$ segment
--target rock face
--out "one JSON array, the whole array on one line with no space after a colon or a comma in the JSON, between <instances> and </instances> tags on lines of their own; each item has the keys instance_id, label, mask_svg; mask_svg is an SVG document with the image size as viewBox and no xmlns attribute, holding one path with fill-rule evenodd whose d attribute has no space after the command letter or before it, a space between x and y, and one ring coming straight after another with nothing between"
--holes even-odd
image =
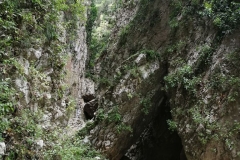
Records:
<instances>
[{"instance_id":1,"label":"rock face","mask_svg":"<svg viewBox=\"0 0 240 160\"><path fill-rule=\"evenodd\" d=\"M96 74L100 75L97 93L99 97L99 109L96 116L98 123L90 132L92 144L107 155L109 159L116 160L120 159L127 153L124 158L137 159L172 159L239 159L239 141L238 137L239 111L238 102L240 81L236 69L239 59L237 55L240 38L236 28L223 28L215 21L219 13L217 9L221 5L217 2L211 4L211 10L201 1L190 2L184 1L166 1L160 0L146 1L142 0L134 7L133 12L121 14L123 22L116 23L126 25L120 29L117 24L107 50L100 57L96 66ZM180 138L174 133L161 133L168 128L177 131ZM174 157L163 155L170 150L178 155ZM140 138L146 131L150 142ZM134 146L140 148L135 155L131 155ZM164 110L167 106L167 113L172 115L164 119ZM146 143L150 146L141 149ZM151 144L155 146L152 150L147 148L151 148ZM221 12L227 13L223 7ZM162 125L155 124L159 120ZM239 18L236 23L232 26L239 24ZM229 23L222 19L222 23ZM170 148L165 147L161 148L164 144ZM159 150L163 152L154 154ZM166 138L173 143L164 140ZM179 146L174 148L169 146ZM235 9L234 13L238 13Z\"/></svg>"},{"instance_id":2,"label":"rock face","mask_svg":"<svg viewBox=\"0 0 240 160\"><path fill-rule=\"evenodd\" d=\"M58 1L23 1L19 2L15 1L10 2L6 1L0 1L0 10L1 23L0 32L1 40L0 44L1 48L0 59L0 104L1 108L0 115L1 123L0 132L6 143L1 142L1 155L5 154L4 158L17 159L52 159L54 155L49 155L45 158L48 149L57 151L56 147L61 146L62 141L73 135L85 125L83 108L85 104L83 97L85 95L94 95L94 85L92 81L85 78L85 64L87 57L86 32L85 25L86 11L84 8L88 6L81 1L72 1L62 4ZM11 24L10 27L5 25Z\"/></svg>"}]
</instances>

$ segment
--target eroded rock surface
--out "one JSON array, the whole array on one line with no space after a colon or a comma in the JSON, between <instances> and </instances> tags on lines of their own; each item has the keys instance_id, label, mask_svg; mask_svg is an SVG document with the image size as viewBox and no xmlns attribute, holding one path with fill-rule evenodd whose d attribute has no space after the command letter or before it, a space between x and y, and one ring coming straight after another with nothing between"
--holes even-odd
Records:
<instances>
[{"instance_id":1,"label":"eroded rock surface","mask_svg":"<svg viewBox=\"0 0 240 160\"><path fill-rule=\"evenodd\" d=\"M104 117L91 132L91 141L94 146L105 154L111 159L116 160L120 159L145 131L150 123L154 124L154 120L162 114L166 98L171 111L172 119L169 117L168 125L176 130L181 139L177 138L173 141L179 145L176 158L199 159L238 159L238 129L234 129L239 122L237 118L239 114L238 97L239 76L234 65L238 64L236 54L238 50L240 37L236 28L232 29L230 34L217 27L214 20L204 15L207 11L202 1L193 2L179 1L160 1L140 1L131 14L127 12L121 14L123 22L116 24L127 24L121 29L116 25L112 38L108 45L107 51L102 53L95 68L97 74L101 79L96 89L99 96L99 111L96 116ZM141 157L152 156L153 150L143 148ZM157 132L160 136L161 130L167 129L166 122L158 131L149 129L151 134ZM150 135L150 146L162 138L158 137L156 141L152 140ZM163 150L167 148L161 148L163 144L159 144L155 147ZM171 141L171 134L166 134L169 139ZM162 155L155 154L158 159ZM167 159L173 158L168 155Z\"/></svg>"}]
</instances>

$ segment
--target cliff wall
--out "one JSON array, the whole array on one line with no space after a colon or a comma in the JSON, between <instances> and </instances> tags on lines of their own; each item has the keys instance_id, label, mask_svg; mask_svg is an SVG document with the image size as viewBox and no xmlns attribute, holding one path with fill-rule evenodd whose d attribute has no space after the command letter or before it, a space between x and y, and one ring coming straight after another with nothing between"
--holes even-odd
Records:
<instances>
[{"instance_id":1,"label":"cliff wall","mask_svg":"<svg viewBox=\"0 0 240 160\"><path fill-rule=\"evenodd\" d=\"M101 54L96 69L99 73L98 86L97 92L100 97L100 106L96 116L97 124L90 132L92 144L106 154L111 159L121 159L130 147L134 148L134 144L139 142L151 123L157 124L156 120L159 115L165 116L159 124L163 127L152 136L158 143L153 149L162 145L160 141L175 135L171 133L161 134L160 130L165 130L167 123L170 130L176 130L181 139L182 145L177 138L173 138L174 144L180 146L173 152L179 155L185 152L187 159L238 159L238 118L239 76L236 69L238 62L239 35L238 31L239 17L239 3L224 1L162 1L151 1L143 0L138 2L136 6L130 4L124 9L133 7L132 12L126 12L121 14L124 26L120 30L116 29L106 51ZM140 159L148 154L150 159L171 159L173 155L165 155L161 151L151 154L145 153L135 159ZM126 156L130 159L134 159L130 154L131 148ZM131 17L126 22L126 13Z\"/></svg>"},{"instance_id":2,"label":"cliff wall","mask_svg":"<svg viewBox=\"0 0 240 160\"><path fill-rule=\"evenodd\" d=\"M89 146L85 146L75 135L85 124L85 117L83 113L83 108L85 104L83 97L94 94L94 87L92 81L85 78L85 64L87 57L86 30L85 28L87 13L88 2L80 1L63 1L59 0L55 1L22 1L14 0L12 1L4 0L0 2L0 34L1 38L0 43L1 48L0 55L0 105L1 109L0 114L1 121L0 128L1 135L0 139L1 143L0 157L4 159L62 159L89 158L96 155L93 150L91 156L87 155Z\"/></svg>"}]
</instances>

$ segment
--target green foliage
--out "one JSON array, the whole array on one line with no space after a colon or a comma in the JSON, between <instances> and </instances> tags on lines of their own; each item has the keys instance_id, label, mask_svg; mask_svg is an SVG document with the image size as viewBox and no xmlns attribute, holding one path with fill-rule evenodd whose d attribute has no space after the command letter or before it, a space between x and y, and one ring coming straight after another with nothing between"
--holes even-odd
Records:
<instances>
[{"instance_id":1,"label":"green foliage","mask_svg":"<svg viewBox=\"0 0 240 160\"><path fill-rule=\"evenodd\" d=\"M94 75L94 66L96 62L96 61L101 55L106 53L106 47L109 40L110 32L110 31L112 27L111 20L112 22L111 12L111 8L109 8L110 3L114 3L111 1L92 1L89 9L89 13L87 22L86 26L87 34L87 41L88 47L90 52L87 65L87 69L88 77L95 81L96 79Z\"/></svg>"},{"instance_id":2,"label":"green foliage","mask_svg":"<svg viewBox=\"0 0 240 160\"><path fill-rule=\"evenodd\" d=\"M170 21L169 23L171 28L174 29L178 27L182 22L194 15L197 17L207 17L211 19L213 23L219 30L218 38L220 38L226 34L228 34L240 24L240 3L227 0L206 0L202 1L198 0L193 0L186 5L185 3L180 0L171 0L171 8L172 8L170 16ZM180 16L180 15L184 17L179 21L176 16Z\"/></svg>"},{"instance_id":3,"label":"green foliage","mask_svg":"<svg viewBox=\"0 0 240 160\"><path fill-rule=\"evenodd\" d=\"M3 138L3 131L4 133L6 129L9 128L10 123L8 118L9 114L13 113L14 109L15 101L14 97L15 93L15 90L11 87L11 83L10 79L7 79L0 81L0 120L1 118L0 127L0 140L4 139Z\"/></svg>"},{"instance_id":4,"label":"green foliage","mask_svg":"<svg viewBox=\"0 0 240 160\"><path fill-rule=\"evenodd\" d=\"M128 63L131 61L128 61L133 59L130 58L128 59L119 67L121 67L121 71L123 72L117 73L119 76L119 78L122 74L126 74L129 73L129 70L131 74L132 74L135 78L138 73L138 66L134 63Z\"/></svg>"},{"instance_id":5,"label":"green foliage","mask_svg":"<svg viewBox=\"0 0 240 160\"><path fill-rule=\"evenodd\" d=\"M44 33L48 41L56 40L58 35L57 34L56 30L57 30L55 25L54 27L54 25L50 23L46 23L45 30L45 32Z\"/></svg>"},{"instance_id":6,"label":"green foliage","mask_svg":"<svg viewBox=\"0 0 240 160\"><path fill-rule=\"evenodd\" d=\"M183 65L183 66L177 69L172 73L171 73L164 77L164 79L166 83L165 88L166 86L166 90L171 89L169 88L179 87L181 85L190 93L196 93L196 85L199 83L200 79L200 78L194 76L193 71L191 67L192 66L187 65Z\"/></svg>"},{"instance_id":7,"label":"green foliage","mask_svg":"<svg viewBox=\"0 0 240 160\"><path fill-rule=\"evenodd\" d=\"M79 131L78 132L78 136L82 138L84 138L84 136L88 134L90 130L94 128L95 125L96 124L90 121L89 120L86 124L86 126Z\"/></svg>"},{"instance_id":8,"label":"green foliage","mask_svg":"<svg viewBox=\"0 0 240 160\"><path fill-rule=\"evenodd\" d=\"M138 68L134 68L130 70L131 75L135 78L138 78L140 76ZM130 97L131 97L131 96L130 95Z\"/></svg>"},{"instance_id":9,"label":"green foliage","mask_svg":"<svg viewBox=\"0 0 240 160\"><path fill-rule=\"evenodd\" d=\"M24 138L25 136L28 137L34 138L38 138L42 135L42 131L40 127L38 126L36 121L34 120L37 120L38 116L39 113L34 113L27 109L21 111L21 117L15 117L13 123L12 121L11 127L18 136Z\"/></svg>"},{"instance_id":10,"label":"green foliage","mask_svg":"<svg viewBox=\"0 0 240 160\"><path fill-rule=\"evenodd\" d=\"M129 132L133 132L133 131L132 127L123 123L121 123L117 125L117 132L119 133L127 131Z\"/></svg>"},{"instance_id":11,"label":"green foliage","mask_svg":"<svg viewBox=\"0 0 240 160\"><path fill-rule=\"evenodd\" d=\"M199 55L198 60L195 65L195 69L194 69L198 75L199 74L202 73L206 67L207 66L211 64L211 60L213 53L213 48L206 44L204 45L199 47L198 50L200 50L200 54Z\"/></svg>"},{"instance_id":12,"label":"green foliage","mask_svg":"<svg viewBox=\"0 0 240 160\"><path fill-rule=\"evenodd\" d=\"M168 121L167 119L167 123L169 127L167 128L171 131L176 131L177 127L177 122L174 121L169 119Z\"/></svg>"},{"instance_id":13,"label":"green foliage","mask_svg":"<svg viewBox=\"0 0 240 160\"><path fill-rule=\"evenodd\" d=\"M107 116L102 108L101 108L97 110L96 115L96 120L98 121L102 121L107 118L105 117Z\"/></svg>"},{"instance_id":14,"label":"green foliage","mask_svg":"<svg viewBox=\"0 0 240 160\"><path fill-rule=\"evenodd\" d=\"M183 7L183 5L181 0L171 0L171 5L172 9L170 17L171 19L177 16L181 11Z\"/></svg>"},{"instance_id":15,"label":"green foliage","mask_svg":"<svg viewBox=\"0 0 240 160\"><path fill-rule=\"evenodd\" d=\"M133 97L132 93L128 93L127 96L130 101Z\"/></svg>"},{"instance_id":16,"label":"green foliage","mask_svg":"<svg viewBox=\"0 0 240 160\"><path fill-rule=\"evenodd\" d=\"M182 51L186 45L177 50L177 44L173 44L166 49L167 56L170 57L170 68L176 68L164 77L166 91L173 91L174 97L170 101L173 109L172 114L178 123L167 121L169 128L175 129L178 127L183 127L189 135L195 134L196 136L192 138L205 145L210 141L221 140L223 139L227 149L232 150L236 147L235 141L233 137L237 134L237 131L233 131L235 126L239 132L239 124L232 125L232 122L219 122L219 119L215 119L215 113L220 114L224 116L231 111L238 102L239 94L239 75L237 69L227 70L230 68L238 68L239 64L239 51L237 50L227 55L227 60L225 68L215 66L214 73L210 72L210 80L206 83L201 81L200 77L212 62L212 56L215 51L215 46L219 46L219 40L222 40L223 36L232 32L239 27L240 21L240 4L238 1L222 0L195 0L189 1L171 0L171 12L169 25L174 32L177 28L182 29L184 24L199 23L206 22L206 18L210 23L207 24L209 25L213 24L217 30L217 35L212 44L205 44L198 47L199 57L197 57L197 61L190 66L184 61L185 57ZM205 97L199 89L203 87L209 89L208 93L213 94L211 98L206 101ZM187 116L189 121L182 122L181 119L185 116ZM218 111L213 111L213 105L219 106ZM180 55L180 58L176 57L171 55ZM199 94L203 99L199 101ZM183 105L180 108L179 105Z\"/></svg>"},{"instance_id":17,"label":"green foliage","mask_svg":"<svg viewBox=\"0 0 240 160\"><path fill-rule=\"evenodd\" d=\"M90 13L89 13L86 25L87 37L87 44L91 44L92 35L92 31L94 24L95 21L97 17L98 13L97 8L95 4L94 0L92 0L91 3L89 10L90 10Z\"/></svg>"},{"instance_id":18,"label":"green foliage","mask_svg":"<svg viewBox=\"0 0 240 160\"><path fill-rule=\"evenodd\" d=\"M105 110L101 108L99 109L98 110L96 116L96 120L99 121L104 121L104 120L108 123L114 123L116 126L115 130L116 128L117 133L125 132L128 131L126 132L131 132L133 131L130 125L125 124L123 121L122 116L119 109L118 105L116 105L112 107L108 112L104 111Z\"/></svg>"},{"instance_id":19,"label":"green foliage","mask_svg":"<svg viewBox=\"0 0 240 160\"><path fill-rule=\"evenodd\" d=\"M107 117L107 121L110 122L120 123L122 119L122 116L119 111L119 107L117 106L113 106L112 111L111 109L110 113L108 113Z\"/></svg>"},{"instance_id":20,"label":"green foliage","mask_svg":"<svg viewBox=\"0 0 240 160\"><path fill-rule=\"evenodd\" d=\"M7 79L3 81L0 81L0 116L3 116L9 113L13 112L14 108L14 101L13 97L15 93L15 91L10 85L10 79Z\"/></svg>"},{"instance_id":21,"label":"green foliage","mask_svg":"<svg viewBox=\"0 0 240 160\"><path fill-rule=\"evenodd\" d=\"M2 70L4 74L7 74L12 75L18 73L16 74L23 75L24 73L24 67L18 62L16 58L10 58L3 60L3 66Z\"/></svg>"},{"instance_id":22,"label":"green foliage","mask_svg":"<svg viewBox=\"0 0 240 160\"><path fill-rule=\"evenodd\" d=\"M181 40L176 43L174 43L172 44L167 46L165 50L164 54L161 55L161 60L163 60L171 56L172 55L176 54L177 53L181 53L184 49L187 43L185 42L187 41ZM171 60L171 63L175 61L177 60L173 60L172 62Z\"/></svg>"},{"instance_id":23,"label":"green foliage","mask_svg":"<svg viewBox=\"0 0 240 160\"><path fill-rule=\"evenodd\" d=\"M122 116L119 111L119 107L117 106L113 106L113 107L109 113L107 114L106 119L108 123L115 123L116 125L116 129L118 133L124 132L129 131L127 132L131 132L133 131L131 127L131 126L125 124L122 120Z\"/></svg>"},{"instance_id":24,"label":"green foliage","mask_svg":"<svg viewBox=\"0 0 240 160\"><path fill-rule=\"evenodd\" d=\"M102 159L104 159L105 158L101 156L101 154L91 147L90 146L89 144L84 144L80 138L78 137L72 137L74 138L64 139L64 141L59 142L60 144L56 146L44 153L44 159L55 159L72 160L81 159L88 160L92 160L97 159L94 157L98 157Z\"/></svg>"},{"instance_id":25,"label":"green foliage","mask_svg":"<svg viewBox=\"0 0 240 160\"><path fill-rule=\"evenodd\" d=\"M65 159L68 160L82 159L87 160L94 160L96 156L97 157L104 159L104 157L87 143L87 144L82 141L83 138L95 127L96 123L89 121L85 124L87 125L79 131L77 135L71 138L64 138L63 141L59 142L60 144L57 145L50 150L46 151L44 157L47 159L53 159L57 157L62 159L65 160Z\"/></svg>"},{"instance_id":26,"label":"green foliage","mask_svg":"<svg viewBox=\"0 0 240 160\"><path fill-rule=\"evenodd\" d=\"M7 155L6 159L24 159L25 157L29 157L32 159L39 158L41 155L41 153L34 153L31 148L34 144L37 139L43 136L43 132L41 128L36 122L39 118L40 113L32 113L29 109L25 109L17 112L22 116L11 117L11 121L5 119L6 124L7 122L8 124L3 133L4 137L6 137L11 139L13 140L8 142L8 145L12 146L11 147L11 152Z\"/></svg>"},{"instance_id":27,"label":"green foliage","mask_svg":"<svg viewBox=\"0 0 240 160\"><path fill-rule=\"evenodd\" d=\"M183 6L182 1L178 0L171 0L171 5L172 11L171 9L170 16L169 25L171 29L177 29L179 25L179 21L177 17L179 14L180 13L183 11Z\"/></svg>"},{"instance_id":28,"label":"green foliage","mask_svg":"<svg viewBox=\"0 0 240 160\"><path fill-rule=\"evenodd\" d=\"M112 82L107 78L104 77L99 79L99 84L106 86L112 86Z\"/></svg>"},{"instance_id":29,"label":"green foliage","mask_svg":"<svg viewBox=\"0 0 240 160\"><path fill-rule=\"evenodd\" d=\"M140 104L144 107L140 110L146 115L148 115L149 114L149 110L151 107L152 106L151 101L151 97L152 96L148 95L146 97L141 99L140 102Z\"/></svg>"},{"instance_id":30,"label":"green foliage","mask_svg":"<svg viewBox=\"0 0 240 160\"><path fill-rule=\"evenodd\" d=\"M178 27L179 25L178 19L175 17L173 18L169 21L170 28L174 29Z\"/></svg>"},{"instance_id":31,"label":"green foliage","mask_svg":"<svg viewBox=\"0 0 240 160\"><path fill-rule=\"evenodd\" d=\"M220 73L216 73L211 77L210 82L211 82L209 87L210 87L215 90L220 90L224 93L229 92L228 97L227 95L227 100L228 102L232 102L236 101L239 96L240 78L238 76L230 75L224 75Z\"/></svg>"},{"instance_id":32,"label":"green foliage","mask_svg":"<svg viewBox=\"0 0 240 160\"><path fill-rule=\"evenodd\" d=\"M228 64L229 62L232 66L233 64L233 67L238 68L236 67L240 65L240 53L239 55L240 51L240 50L236 50L232 52L227 55Z\"/></svg>"},{"instance_id":33,"label":"green foliage","mask_svg":"<svg viewBox=\"0 0 240 160\"><path fill-rule=\"evenodd\" d=\"M70 117L74 112L77 105L77 104L76 100L72 97L68 97L68 102L66 110L67 111L67 115L70 119Z\"/></svg>"},{"instance_id":34,"label":"green foliage","mask_svg":"<svg viewBox=\"0 0 240 160\"><path fill-rule=\"evenodd\" d=\"M4 32L4 33L0 42L0 46L5 50L9 47L13 45L20 45L23 47L26 42L35 43L36 40L31 38L33 36L37 38L44 38L40 35L45 35L48 42L58 39L57 26L56 24L58 20L59 12L62 11L68 15L72 14L72 19L67 19L68 23L74 24L72 20L75 20L75 27L76 25L76 18L83 18L84 7L81 0L75 1L72 0L68 1L64 0L36 1L20 1L14 0L10 1L4 0L0 5L0 30ZM29 47L27 44L25 47Z\"/></svg>"},{"instance_id":35,"label":"green foliage","mask_svg":"<svg viewBox=\"0 0 240 160\"><path fill-rule=\"evenodd\" d=\"M193 107L187 111L190 113L191 117L191 118L195 124L203 124L207 122L207 118L206 120L205 117L204 118L200 112L200 107L198 106L194 106L196 107Z\"/></svg>"},{"instance_id":36,"label":"green foliage","mask_svg":"<svg viewBox=\"0 0 240 160\"><path fill-rule=\"evenodd\" d=\"M233 29L237 27L237 26L240 22L240 3L231 2L227 0L210 0L212 1L207 1L208 5L205 5L206 9L210 10L211 12L211 16L213 19L213 24L217 26L223 34L226 34L231 32L232 30Z\"/></svg>"},{"instance_id":37,"label":"green foliage","mask_svg":"<svg viewBox=\"0 0 240 160\"><path fill-rule=\"evenodd\" d=\"M65 141L59 150L56 150L56 154L60 156L62 160L74 160L79 159L94 160L96 156L102 157L99 152L96 151L88 145L84 145L80 140L81 139L73 139L75 140L71 140ZM56 158L56 155L55 156Z\"/></svg>"},{"instance_id":38,"label":"green foliage","mask_svg":"<svg viewBox=\"0 0 240 160\"><path fill-rule=\"evenodd\" d=\"M93 69L94 65L96 60L100 55L106 48L106 43L107 43L105 39L102 39L100 40L94 37L92 37L91 40L90 48L91 54L89 59L89 63L88 65L89 69Z\"/></svg>"},{"instance_id":39,"label":"green foliage","mask_svg":"<svg viewBox=\"0 0 240 160\"><path fill-rule=\"evenodd\" d=\"M158 58L159 58L159 53L153 50L149 50L145 49L146 50L142 50L140 53L146 54L147 61L148 60L154 60Z\"/></svg>"},{"instance_id":40,"label":"green foliage","mask_svg":"<svg viewBox=\"0 0 240 160\"><path fill-rule=\"evenodd\" d=\"M124 46L126 44L128 36L130 29L130 25L125 26L123 29L121 29L119 36L119 43L118 41L119 46Z\"/></svg>"}]
</instances>

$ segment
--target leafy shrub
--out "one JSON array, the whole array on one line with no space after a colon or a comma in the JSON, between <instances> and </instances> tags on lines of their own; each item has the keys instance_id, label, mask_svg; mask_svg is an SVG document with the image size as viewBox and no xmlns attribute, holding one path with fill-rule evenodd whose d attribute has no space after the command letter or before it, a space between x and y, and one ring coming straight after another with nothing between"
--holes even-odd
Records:
<instances>
[{"instance_id":1,"label":"leafy shrub","mask_svg":"<svg viewBox=\"0 0 240 160\"><path fill-rule=\"evenodd\" d=\"M0 116L6 115L7 114L13 112L14 108L14 102L12 98L14 95L15 91L10 85L9 79L5 80L7 81L0 81Z\"/></svg>"},{"instance_id":2,"label":"leafy shrub","mask_svg":"<svg viewBox=\"0 0 240 160\"><path fill-rule=\"evenodd\" d=\"M146 97L141 99L140 104L144 107L140 110L146 115L150 114L149 113L149 110L151 107L152 106L151 101L151 96L150 95L146 96Z\"/></svg>"},{"instance_id":3,"label":"leafy shrub","mask_svg":"<svg viewBox=\"0 0 240 160\"><path fill-rule=\"evenodd\" d=\"M237 27L237 26L240 22L240 3L232 2L228 0L207 0L204 5L205 9L213 19L213 24L218 27L223 35L229 33L235 28Z\"/></svg>"},{"instance_id":4,"label":"leafy shrub","mask_svg":"<svg viewBox=\"0 0 240 160\"><path fill-rule=\"evenodd\" d=\"M159 56L158 52L157 52L153 50L149 50L145 49L146 50L142 50L141 53L146 54L147 60L153 60L159 58Z\"/></svg>"},{"instance_id":5,"label":"leafy shrub","mask_svg":"<svg viewBox=\"0 0 240 160\"><path fill-rule=\"evenodd\" d=\"M168 121L167 119L167 123L169 127L167 128L171 131L176 131L177 127L177 122L174 121L169 119Z\"/></svg>"},{"instance_id":6,"label":"leafy shrub","mask_svg":"<svg viewBox=\"0 0 240 160\"><path fill-rule=\"evenodd\" d=\"M97 159L94 157L100 157L98 158L104 159L100 154L100 153L95 150L88 144L84 144L82 140L80 138L76 137L70 139L66 139L65 141L60 142L60 145L58 145L52 148L52 150L50 150L47 152L45 152L45 156L44 154L45 159L54 159L71 160L81 159L88 160L93 160Z\"/></svg>"}]
</instances>

